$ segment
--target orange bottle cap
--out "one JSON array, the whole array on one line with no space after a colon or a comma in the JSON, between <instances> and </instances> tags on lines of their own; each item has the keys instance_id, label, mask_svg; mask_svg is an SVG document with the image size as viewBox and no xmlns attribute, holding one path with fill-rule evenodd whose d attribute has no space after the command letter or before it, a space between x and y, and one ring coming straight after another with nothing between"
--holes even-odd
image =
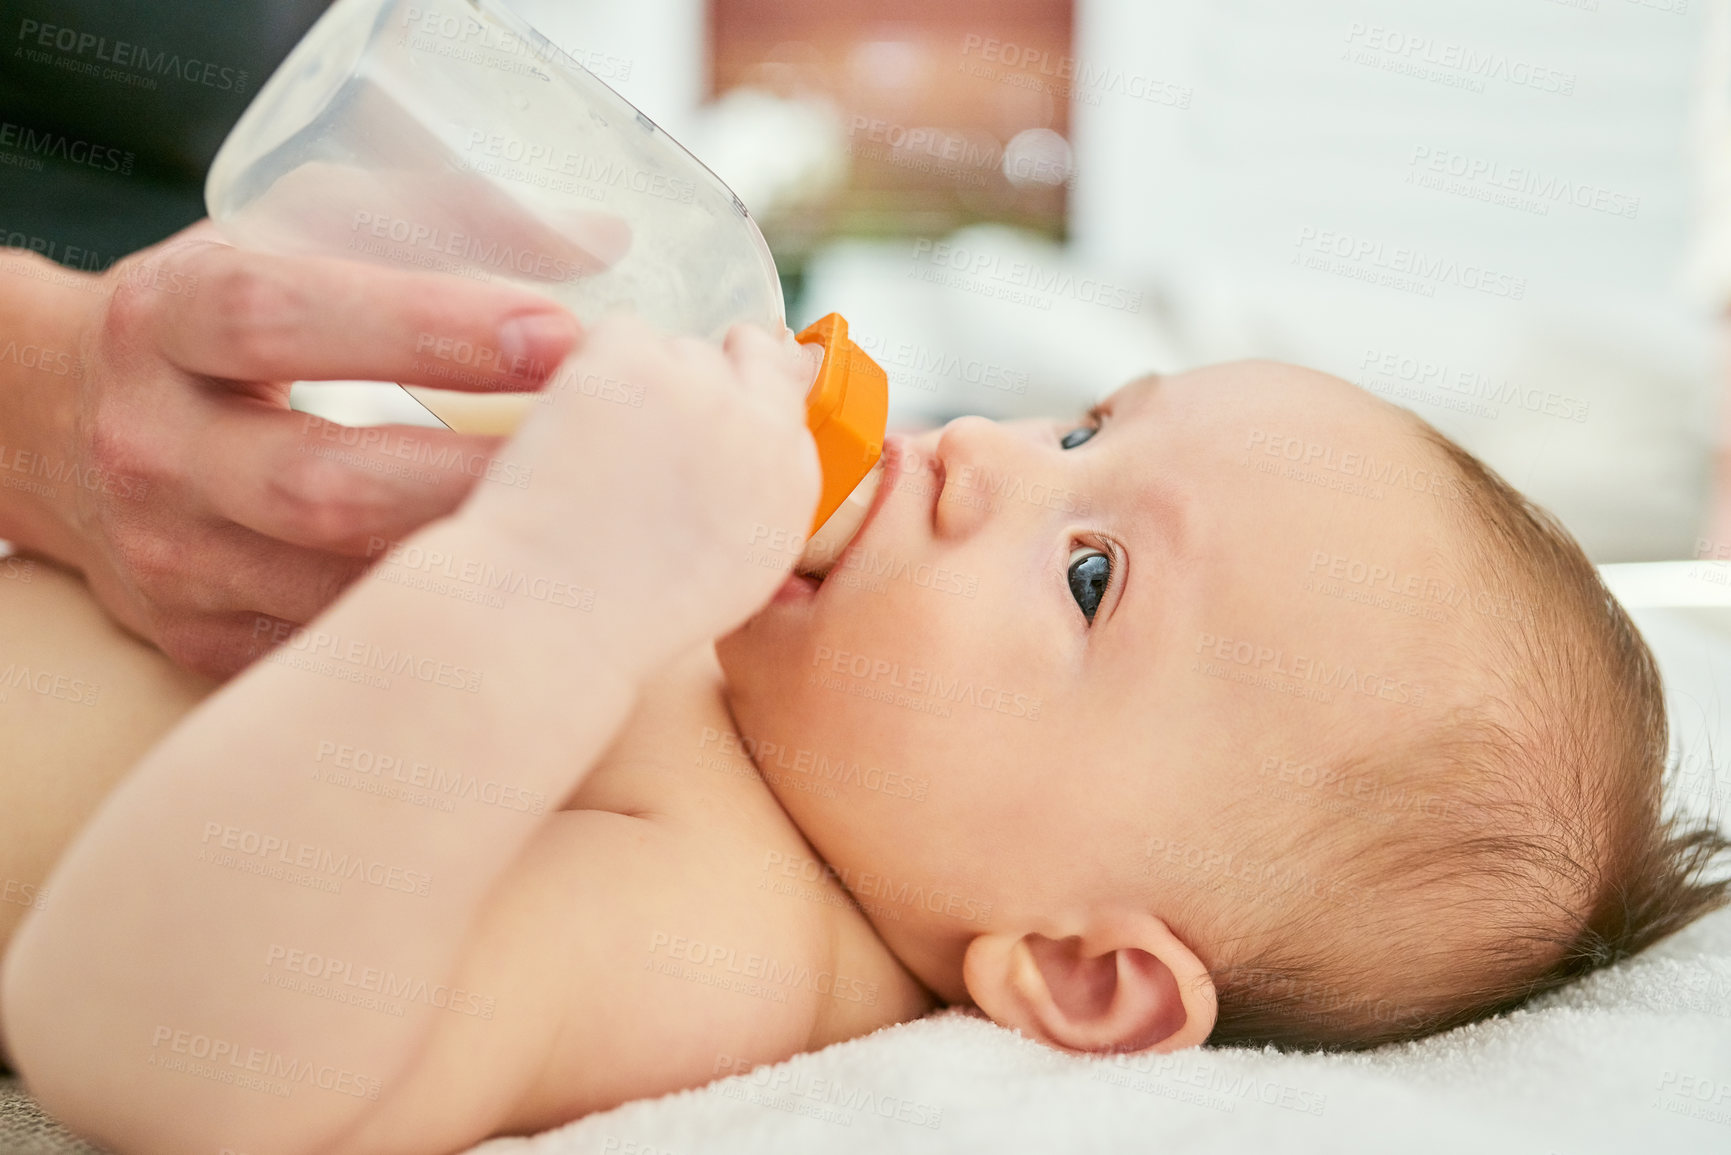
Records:
<instances>
[{"instance_id":1,"label":"orange bottle cap","mask_svg":"<svg viewBox=\"0 0 1731 1155\"><path fill-rule=\"evenodd\" d=\"M822 491L811 528L814 533L860 483L880 457L887 423L887 373L849 338L846 320L833 312L810 325L796 336L800 343L823 345L824 361L806 399L806 422L816 442L822 469Z\"/></svg>"}]
</instances>

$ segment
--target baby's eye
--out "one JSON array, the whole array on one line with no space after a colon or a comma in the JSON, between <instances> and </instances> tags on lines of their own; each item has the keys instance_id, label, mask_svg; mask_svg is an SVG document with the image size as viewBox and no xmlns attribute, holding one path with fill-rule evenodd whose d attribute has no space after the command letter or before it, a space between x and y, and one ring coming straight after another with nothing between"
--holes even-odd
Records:
<instances>
[{"instance_id":1,"label":"baby's eye","mask_svg":"<svg viewBox=\"0 0 1731 1155\"><path fill-rule=\"evenodd\" d=\"M1068 579L1071 592L1090 625L1108 588L1111 569L1109 557L1100 550L1090 547L1078 547L1071 552L1068 567Z\"/></svg>"},{"instance_id":2,"label":"baby's eye","mask_svg":"<svg viewBox=\"0 0 1731 1155\"><path fill-rule=\"evenodd\" d=\"M1066 433L1060 441L1061 448L1067 450L1082 444L1091 439L1100 429L1105 416L1105 405L1101 403L1090 407L1086 414L1084 424Z\"/></svg>"},{"instance_id":3,"label":"baby's eye","mask_svg":"<svg viewBox=\"0 0 1731 1155\"><path fill-rule=\"evenodd\" d=\"M1098 431L1096 427L1084 425L1066 433L1060 442L1061 449L1070 449L1086 442Z\"/></svg>"}]
</instances>

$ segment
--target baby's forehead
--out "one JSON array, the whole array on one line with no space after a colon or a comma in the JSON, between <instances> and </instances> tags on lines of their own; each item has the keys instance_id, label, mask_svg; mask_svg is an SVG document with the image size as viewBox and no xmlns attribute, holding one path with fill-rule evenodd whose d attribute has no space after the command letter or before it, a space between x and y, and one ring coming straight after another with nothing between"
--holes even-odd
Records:
<instances>
[{"instance_id":1,"label":"baby's forehead","mask_svg":"<svg viewBox=\"0 0 1731 1155\"><path fill-rule=\"evenodd\" d=\"M1187 471L1242 465L1245 453L1277 447L1278 452L1307 466L1318 462L1377 472L1389 461L1403 477L1416 470L1427 474L1441 464L1442 456L1421 435L1423 424L1414 414L1335 376L1273 361L1243 361L1203 367L1172 374L1145 374L1129 381L1103 400L1103 409L1139 447L1134 456L1148 463L1162 461Z\"/></svg>"},{"instance_id":2,"label":"baby's forehead","mask_svg":"<svg viewBox=\"0 0 1731 1155\"><path fill-rule=\"evenodd\" d=\"M1274 360L1248 360L1204 366L1173 373L1148 372L1129 380L1112 394L1113 404L1129 409L1151 406L1187 407L1208 401L1218 408L1253 407L1269 409L1302 409L1320 416L1363 417L1380 416L1397 422L1405 412L1344 379L1319 371Z\"/></svg>"},{"instance_id":3,"label":"baby's forehead","mask_svg":"<svg viewBox=\"0 0 1731 1155\"><path fill-rule=\"evenodd\" d=\"M1120 448L1122 502L1146 517L1128 522L1129 584L1125 605L1151 590L1139 643L1171 652L1159 669L1185 684L1230 687L1217 704L1226 716L1237 709L1342 725L1361 713L1399 725L1421 711L1433 675L1425 656L1462 643L1475 578L1459 562L1471 552L1459 535L1471 522L1453 514L1464 490L1446 455L1420 435L1422 423L1335 377L1274 363L1247 362L1134 381L1122 391L1125 421L1138 429Z\"/></svg>"}]
</instances>

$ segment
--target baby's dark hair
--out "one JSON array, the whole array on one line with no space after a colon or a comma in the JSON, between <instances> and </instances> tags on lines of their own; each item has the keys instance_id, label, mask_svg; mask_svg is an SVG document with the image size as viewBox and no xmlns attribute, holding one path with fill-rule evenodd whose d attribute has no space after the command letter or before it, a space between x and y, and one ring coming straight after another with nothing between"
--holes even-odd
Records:
<instances>
[{"instance_id":1,"label":"baby's dark hair","mask_svg":"<svg viewBox=\"0 0 1731 1155\"><path fill-rule=\"evenodd\" d=\"M1316 824L1302 845L1332 851L1335 892L1351 900L1294 908L1290 916L1244 918L1224 943L1212 968L1219 1014L1209 1043L1352 1051L1412 1039L1514 1009L1530 999L1637 952L1731 901L1731 882L1718 867L1731 844L1712 818L1667 812L1661 798L1670 741L1661 680L1650 650L1581 549L1556 520L1427 423L1411 417L1419 441L1442 455L1459 484L1458 501L1449 501L1466 584L1497 596L1462 600L1460 629L1435 643L1460 670L1492 683L1484 698L1347 761L1345 773L1447 802L1381 818L1375 834L1345 832L1341 821Z\"/></svg>"}]
</instances>

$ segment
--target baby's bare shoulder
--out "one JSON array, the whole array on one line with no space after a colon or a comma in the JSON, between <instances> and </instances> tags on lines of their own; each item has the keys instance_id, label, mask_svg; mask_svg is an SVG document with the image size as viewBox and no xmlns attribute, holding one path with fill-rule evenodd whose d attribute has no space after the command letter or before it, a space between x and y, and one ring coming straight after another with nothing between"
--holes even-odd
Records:
<instances>
[{"instance_id":1,"label":"baby's bare shoulder","mask_svg":"<svg viewBox=\"0 0 1731 1155\"><path fill-rule=\"evenodd\" d=\"M761 899L753 893L763 854L736 830L699 831L676 815L633 816L605 810L566 810L554 815L498 887L467 942L450 997L455 1009L441 1018L413 1067L381 1101L378 1110L336 1150L342 1155L376 1155L461 1149L490 1135L535 1132L626 1101L702 1084L732 1070L742 1055L754 1062L783 1058L808 1048L822 996L796 976L825 971L832 937L821 907Z\"/></svg>"}]
</instances>

